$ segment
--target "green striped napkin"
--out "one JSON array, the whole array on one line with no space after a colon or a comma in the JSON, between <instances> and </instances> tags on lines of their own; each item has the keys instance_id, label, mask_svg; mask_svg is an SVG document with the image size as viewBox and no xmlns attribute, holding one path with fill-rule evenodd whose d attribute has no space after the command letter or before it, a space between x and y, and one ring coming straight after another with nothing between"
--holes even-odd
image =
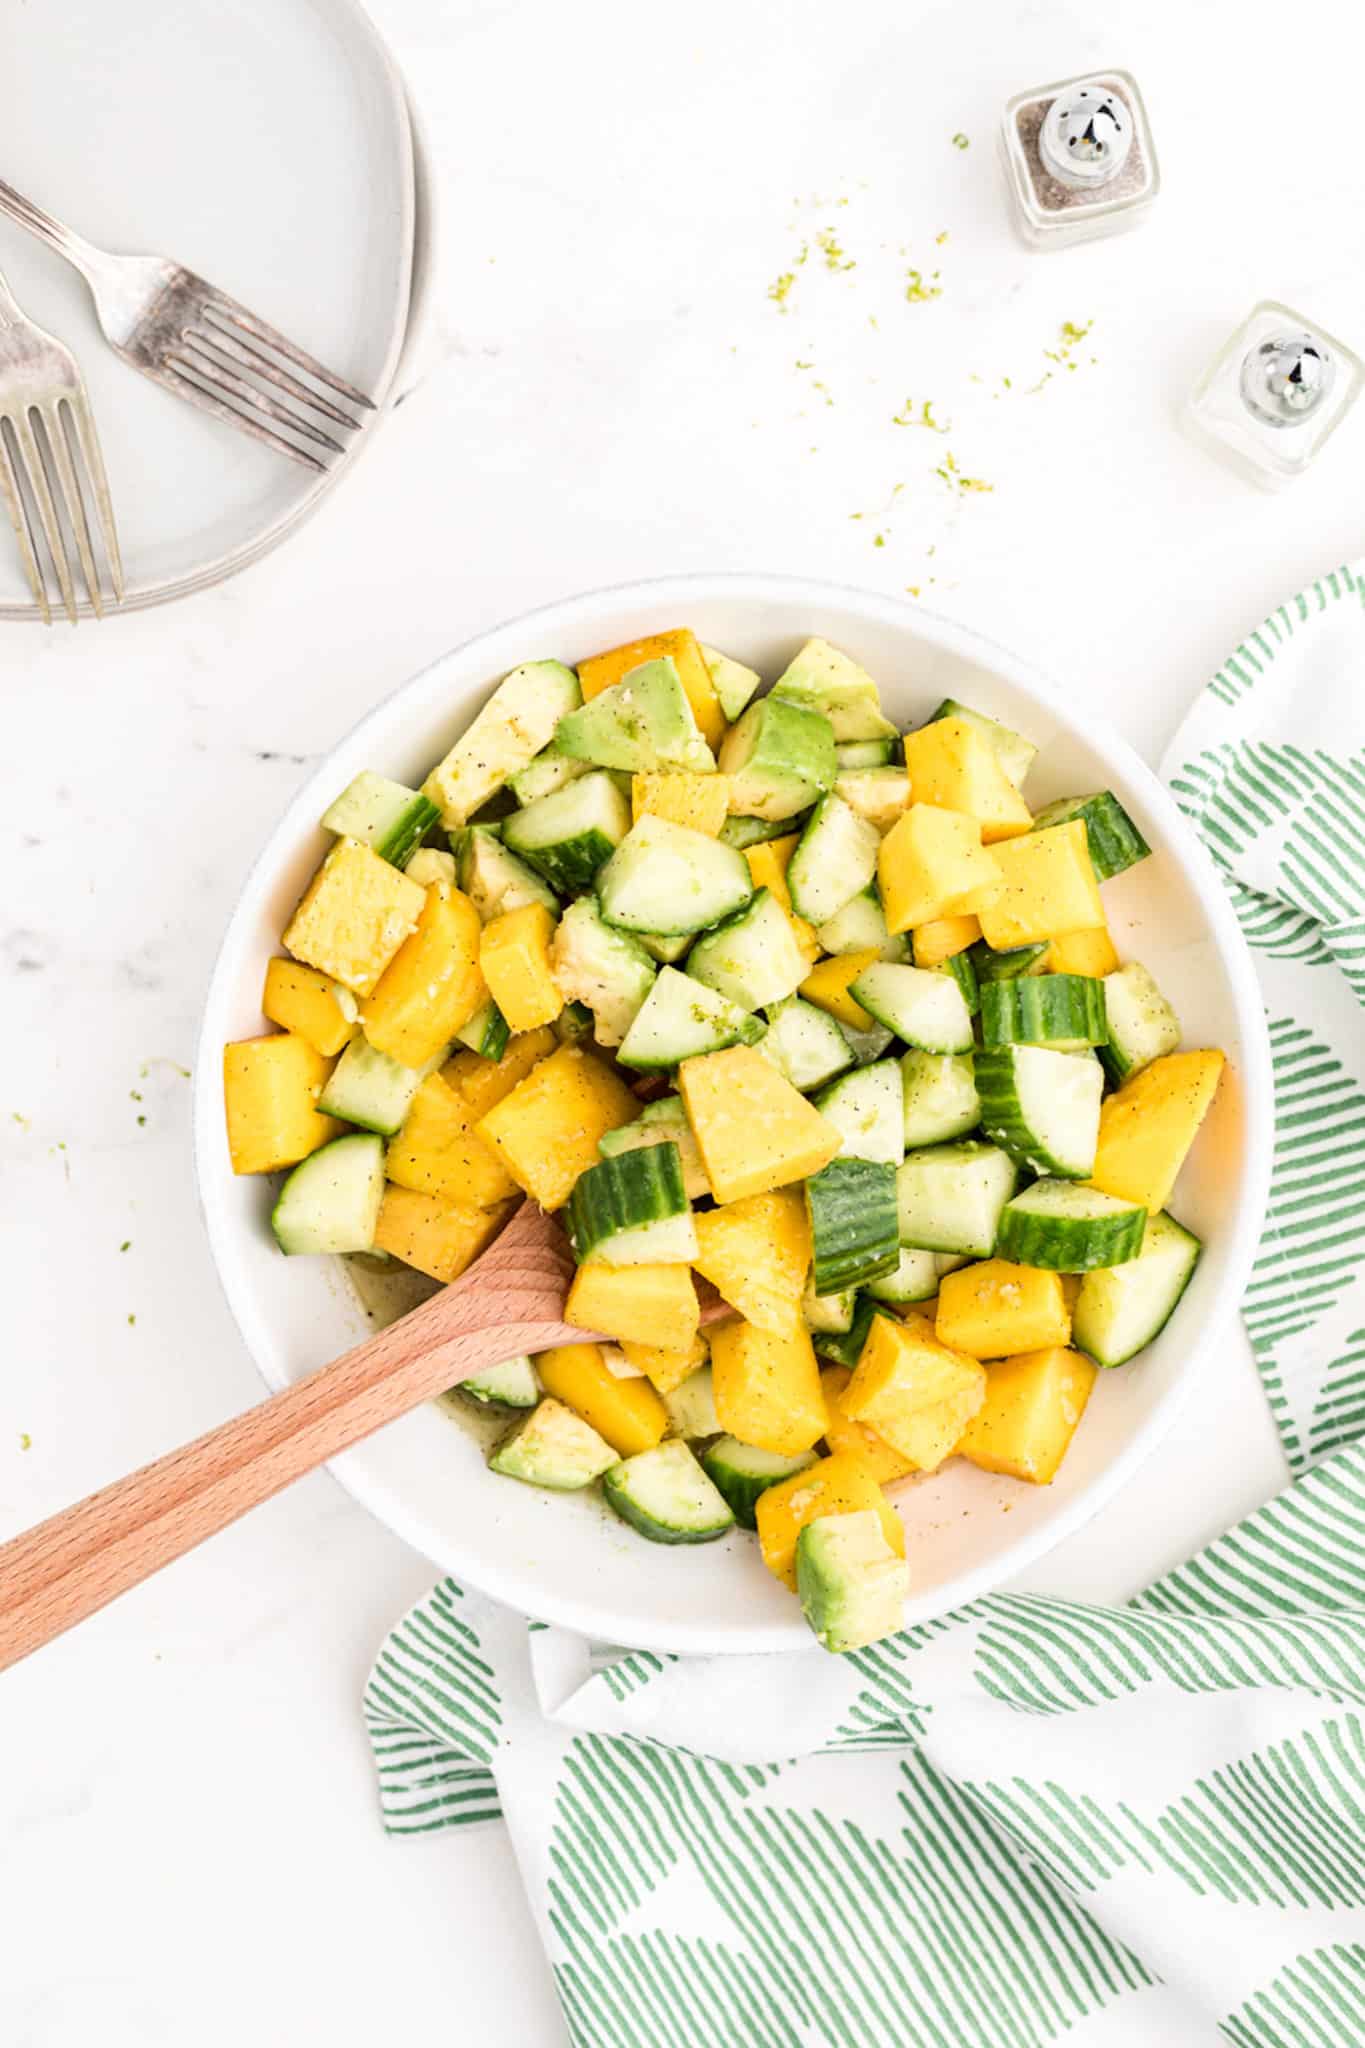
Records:
<instances>
[{"instance_id":1,"label":"green striped napkin","mask_svg":"<svg viewBox=\"0 0 1365 2048\"><path fill-rule=\"evenodd\" d=\"M1363 723L1349 696L1365 655L1365 587L1359 570L1341 570L1277 613L1220 671L1167 758L1167 776L1221 868L1262 971L1277 1062L1277 1161L1269 1223L1244 1312L1297 1480L1286 1492L1125 1608L1109 1610L1034 1596L998 1595L855 1655L687 1660L602 1648L522 1620L445 1582L403 1620L383 1646L365 1696L387 1827L404 1836L501 1818L510 1830L577 2048L1083 2048L1348 2048L1365 2042L1365 1450L1365 1295L1359 1299L1354 1143L1365 1133L1365 1097L1351 1073L1365 973L1365 759L1342 745Z\"/></svg>"}]
</instances>

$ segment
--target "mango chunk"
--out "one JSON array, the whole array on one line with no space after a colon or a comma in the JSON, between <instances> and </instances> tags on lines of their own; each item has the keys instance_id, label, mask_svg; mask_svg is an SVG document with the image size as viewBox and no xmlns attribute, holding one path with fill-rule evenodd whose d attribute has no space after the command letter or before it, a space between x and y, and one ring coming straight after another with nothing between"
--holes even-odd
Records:
<instances>
[{"instance_id":1,"label":"mango chunk","mask_svg":"<svg viewBox=\"0 0 1365 2048\"><path fill-rule=\"evenodd\" d=\"M1071 973L1101 978L1118 970L1121 963L1106 925L1096 928L1068 933L1053 939L1039 964L1039 971L1047 973Z\"/></svg>"},{"instance_id":2,"label":"mango chunk","mask_svg":"<svg viewBox=\"0 0 1365 2048\"><path fill-rule=\"evenodd\" d=\"M979 918L972 914L934 920L915 929L912 938L914 965L932 969L964 951L982 937Z\"/></svg>"},{"instance_id":3,"label":"mango chunk","mask_svg":"<svg viewBox=\"0 0 1365 2048\"><path fill-rule=\"evenodd\" d=\"M512 1031L525 1032L550 1024L563 1008L563 997L554 977L551 948L556 921L548 906L535 901L494 918L483 929L479 949L479 964L489 991Z\"/></svg>"},{"instance_id":4,"label":"mango chunk","mask_svg":"<svg viewBox=\"0 0 1365 2048\"><path fill-rule=\"evenodd\" d=\"M892 1483L912 1473L916 1467L866 1423L852 1419L843 1411L842 1398L852 1378L849 1368L830 1364L821 1371L821 1381L828 1417L825 1439L831 1453L845 1453L858 1457L868 1466L880 1486Z\"/></svg>"},{"instance_id":5,"label":"mango chunk","mask_svg":"<svg viewBox=\"0 0 1365 2048\"><path fill-rule=\"evenodd\" d=\"M358 1029L355 1019L347 1016L338 999L336 983L316 969L281 955L268 963L261 1005L264 1016L284 1030L295 1032L326 1057L336 1057Z\"/></svg>"},{"instance_id":6,"label":"mango chunk","mask_svg":"<svg viewBox=\"0 0 1365 2048\"><path fill-rule=\"evenodd\" d=\"M336 841L313 877L282 938L288 952L363 997L368 997L405 940L416 928L426 901L424 890L361 842L343 836Z\"/></svg>"},{"instance_id":7,"label":"mango chunk","mask_svg":"<svg viewBox=\"0 0 1365 2048\"><path fill-rule=\"evenodd\" d=\"M709 1352L708 1341L698 1330L687 1349L668 1348L656 1343L645 1343L633 1340L621 1340L621 1348L628 1362L642 1371L660 1395L672 1392L688 1377L707 1363Z\"/></svg>"},{"instance_id":8,"label":"mango chunk","mask_svg":"<svg viewBox=\"0 0 1365 2048\"><path fill-rule=\"evenodd\" d=\"M963 1430L985 1400L985 1372L978 1361L939 1343L928 1325L919 1317L900 1324L876 1315L842 1403L843 1412L852 1419L867 1422L899 1452L922 1470L934 1470L952 1452Z\"/></svg>"},{"instance_id":9,"label":"mango chunk","mask_svg":"<svg viewBox=\"0 0 1365 2048\"><path fill-rule=\"evenodd\" d=\"M361 1010L362 1023L369 1043L402 1065L418 1069L437 1057L488 996L479 964L480 918L472 901L459 890L441 881L428 887L415 931L405 940Z\"/></svg>"},{"instance_id":10,"label":"mango chunk","mask_svg":"<svg viewBox=\"0 0 1365 2048\"><path fill-rule=\"evenodd\" d=\"M738 1046L683 1061L678 1076L686 1110L717 1200L725 1204L802 1179L822 1168L840 1150L840 1134L754 1048Z\"/></svg>"},{"instance_id":11,"label":"mango chunk","mask_svg":"<svg viewBox=\"0 0 1365 2048\"><path fill-rule=\"evenodd\" d=\"M805 1202L799 1191L785 1188L742 1198L696 1216L695 1226L699 1249L694 1268L714 1285L728 1304L760 1329L784 1332L799 1318L801 1296L811 1259L810 1227Z\"/></svg>"},{"instance_id":12,"label":"mango chunk","mask_svg":"<svg viewBox=\"0 0 1365 2048\"><path fill-rule=\"evenodd\" d=\"M623 679L630 671L646 662L671 658L701 733L714 751L726 731L726 721L706 662L694 633L685 628L647 636L590 658L578 664L578 676L585 702Z\"/></svg>"},{"instance_id":13,"label":"mango chunk","mask_svg":"<svg viewBox=\"0 0 1365 2048\"><path fill-rule=\"evenodd\" d=\"M519 1186L497 1155L477 1134L475 1114L440 1073L429 1076L418 1088L402 1128L390 1144L386 1157L386 1174L390 1181L445 1202L477 1208L490 1207L517 1193Z\"/></svg>"},{"instance_id":14,"label":"mango chunk","mask_svg":"<svg viewBox=\"0 0 1365 2048\"><path fill-rule=\"evenodd\" d=\"M317 1100L333 1063L300 1035L286 1032L228 1044L224 1049L224 1092L229 1152L235 1174L270 1172L296 1163L341 1132L344 1125L316 1110Z\"/></svg>"},{"instance_id":15,"label":"mango chunk","mask_svg":"<svg viewBox=\"0 0 1365 2048\"><path fill-rule=\"evenodd\" d=\"M597 1260L579 1268L566 1298L565 1321L574 1327L627 1343L672 1346L680 1355L689 1357L694 1350L699 1326L700 1306L689 1266L666 1264L615 1267Z\"/></svg>"},{"instance_id":16,"label":"mango chunk","mask_svg":"<svg viewBox=\"0 0 1365 2048\"><path fill-rule=\"evenodd\" d=\"M992 1258L951 1272L941 1278L935 1327L938 1341L952 1350L983 1360L1070 1343L1070 1318L1060 1274Z\"/></svg>"},{"instance_id":17,"label":"mango chunk","mask_svg":"<svg viewBox=\"0 0 1365 2048\"><path fill-rule=\"evenodd\" d=\"M980 911L983 936L991 947L1001 950L1050 939L1059 934L1104 928L1105 918L1083 819L1076 819L1005 842L992 849L1001 877L1001 887L993 901Z\"/></svg>"},{"instance_id":18,"label":"mango chunk","mask_svg":"<svg viewBox=\"0 0 1365 2048\"><path fill-rule=\"evenodd\" d=\"M789 1457L811 1448L824 1435L828 1419L821 1389L819 1368L807 1329L798 1317L780 1333L764 1330L740 1318L716 1324L711 1330L711 1363L716 1412L724 1430L748 1445Z\"/></svg>"},{"instance_id":19,"label":"mango chunk","mask_svg":"<svg viewBox=\"0 0 1365 2048\"><path fill-rule=\"evenodd\" d=\"M632 813L636 822L645 814L655 815L713 837L718 835L727 815L729 794L729 778L718 774L700 774L686 771L672 772L636 772L632 778Z\"/></svg>"},{"instance_id":20,"label":"mango chunk","mask_svg":"<svg viewBox=\"0 0 1365 2048\"><path fill-rule=\"evenodd\" d=\"M495 1237L516 1205L510 1202L483 1209L444 1200L392 1183L386 1186L375 1231L374 1246L444 1284L456 1280Z\"/></svg>"},{"instance_id":21,"label":"mango chunk","mask_svg":"<svg viewBox=\"0 0 1365 2048\"><path fill-rule=\"evenodd\" d=\"M1146 1207L1152 1215L1165 1208L1178 1174L1216 1092L1225 1062L1223 1052L1209 1048L1160 1056L1125 1083L1103 1102L1092 1184L1103 1191Z\"/></svg>"},{"instance_id":22,"label":"mango chunk","mask_svg":"<svg viewBox=\"0 0 1365 2048\"><path fill-rule=\"evenodd\" d=\"M802 951L812 964L819 959L821 948L815 931L808 921L795 914L786 877L787 869L800 837L796 832L770 841L760 842L744 850L755 891L767 887L782 907Z\"/></svg>"},{"instance_id":23,"label":"mango chunk","mask_svg":"<svg viewBox=\"0 0 1365 2048\"><path fill-rule=\"evenodd\" d=\"M866 968L876 963L881 957L875 948L860 950L820 960L799 987L799 994L831 1014L840 1022L855 1030L867 1030L874 1027L875 1020L849 993L849 985Z\"/></svg>"},{"instance_id":24,"label":"mango chunk","mask_svg":"<svg viewBox=\"0 0 1365 2048\"><path fill-rule=\"evenodd\" d=\"M479 1135L493 1147L518 1185L548 1210L562 1207L580 1174L599 1161L598 1142L605 1133L635 1119L641 1106L622 1081L602 1062L575 1045L564 1045L544 1060L482 1118L477 1127Z\"/></svg>"},{"instance_id":25,"label":"mango chunk","mask_svg":"<svg viewBox=\"0 0 1365 2048\"><path fill-rule=\"evenodd\" d=\"M905 1531L899 1515L885 1498L868 1464L860 1457L840 1451L760 1493L755 1512L761 1553L768 1568L795 1592L796 1584L796 1542L801 1528L818 1517L870 1510L876 1511L888 1541L898 1556L905 1556Z\"/></svg>"},{"instance_id":26,"label":"mango chunk","mask_svg":"<svg viewBox=\"0 0 1365 2048\"><path fill-rule=\"evenodd\" d=\"M881 841L878 859L880 892L889 932L896 933L955 916L979 915L998 892L1001 878L995 855L983 846L979 821L962 813L916 800Z\"/></svg>"},{"instance_id":27,"label":"mango chunk","mask_svg":"<svg viewBox=\"0 0 1365 2048\"><path fill-rule=\"evenodd\" d=\"M1002 1359L988 1366L986 1399L958 1442L957 1451L979 1467L1040 1485L1051 1483L1068 1449L1097 1377L1097 1369L1090 1360L1074 1350L1056 1346Z\"/></svg>"},{"instance_id":28,"label":"mango chunk","mask_svg":"<svg viewBox=\"0 0 1365 2048\"><path fill-rule=\"evenodd\" d=\"M949 716L905 735L904 754L914 802L923 802L975 818L980 825L983 845L1029 833L1033 817L1014 783L1009 780L992 745L979 728L960 718Z\"/></svg>"},{"instance_id":29,"label":"mango chunk","mask_svg":"<svg viewBox=\"0 0 1365 2048\"><path fill-rule=\"evenodd\" d=\"M460 1096L476 1120L484 1115L514 1089L539 1062L555 1050L557 1039L547 1026L512 1037L499 1060L492 1061L470 1050L461 1050L442 1066L440 1075Z\"/></svg>"},{"instance_id":30,"label":"mango chunk","mask_svg":"<svg viewBox=\"0 0 1365 2048\"><path fill-rule=\"evenodd\" d=\"M662 1440L668 1424L668 1412L659 1395L645 1378L617 1378L604 1363L599 1345L589 1343L558 1347L537 1355L535 1365L545 1391L569 1407L624 1458L652 1448Z\"/></svg>"}]
</instances>

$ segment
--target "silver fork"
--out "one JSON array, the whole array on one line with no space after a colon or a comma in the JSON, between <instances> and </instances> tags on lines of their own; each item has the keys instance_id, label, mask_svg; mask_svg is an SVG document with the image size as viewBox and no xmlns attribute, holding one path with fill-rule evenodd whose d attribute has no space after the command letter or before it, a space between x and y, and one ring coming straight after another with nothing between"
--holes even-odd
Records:
<instances>
[{"instance_id":1,"label":"silver fork","mask_svg":"<svg viewBox=\"0 0 1365 2048\"><path fill-rule=\"evenodd\" d=\"M76 596L53 484L78 555L91 608L102 617L100 578L95 566L86 503L93 502L116 603L122 601L124 590L122 566L107 479L85 387L74 357L61 342L26 318L0 274L0 491L5 498L32 593L46 623L51 623L51 608L32 515L34 509L71 624L77 623Z\"/></svg>"},{"instance_id":2,"label":"silver fork","mask_svg":"<svg viewBox=\"0 0 1365 2048\"><path fill-rule=\"evenodd\" d=\"M125 361L185 399L313 469L324 472L343 452L374 402L224 292L176 262L153 255L116 255L93 246L0 180L0 210L48 243L80 270L92 292L100 324L109 343Z\"/></svg>"}]
</instances>

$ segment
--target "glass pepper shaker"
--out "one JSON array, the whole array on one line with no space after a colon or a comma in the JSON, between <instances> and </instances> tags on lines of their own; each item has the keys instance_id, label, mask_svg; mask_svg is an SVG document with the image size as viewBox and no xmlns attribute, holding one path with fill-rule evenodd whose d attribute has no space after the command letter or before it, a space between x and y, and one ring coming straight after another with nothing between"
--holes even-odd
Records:
<instances>
[{"instance_id":1,"label":"glass pepper shaker","mask_svg":"<svg viewBox=\"0 0 1365 2048\"><path fill-rule=\"evenodd\" d=\"M1157 196L1161 180L1147 115L1135 78L1120 69L1057 82L1016 95L1005 107L1001 139L1006 174L1015 203L1016 225L1026 241L1038 248L1051 248L1120 231L1137 224Z\"/></svg>"},{"instance_id":2,"label":"glass pepper shaker","mask_svg":"<svg viewBox=\"0 0 1365 2048\"><path fill-rule=\"evenodd\" d=\"M1186 422L1215 454L1265 489L1281 488L1308 467L1359 396L1365 367L1353 352L1318 325L1278 301L1260 301L1232 335L1191 394Z\"/></svg>"}]
</instances>

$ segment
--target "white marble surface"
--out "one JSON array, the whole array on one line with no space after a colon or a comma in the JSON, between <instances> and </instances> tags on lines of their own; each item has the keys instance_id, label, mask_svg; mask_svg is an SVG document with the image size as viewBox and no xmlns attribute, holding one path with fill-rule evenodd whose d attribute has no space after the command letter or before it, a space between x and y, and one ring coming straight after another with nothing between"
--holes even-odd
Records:
<instances>
[{"instance_id":1,"label":"white marble surface","mask_svg":"<svg viewBox=\"0 0 1365 2048\"><path fill-rule=\"evenodd\" d=\"M303 772L380 692L468 633L544 599L600 583L692 566L795 569L899 591L907 587L1057 671L1154 758L1211 666L1282 595L1359 548L1363 415L1289 498L1262 499L1177 437L1174 409L1210 350L1256 296L1283 295L1359 341L1365 332L1354 130L1315 124L1316 171L1286 176L1268 142L1284 79L1271 37L1228 33L1227 10L1166 0L997 11L874 0L840 13L812 0L699 0L677 17L616 0L377 0L375 12L409 66L438 156L440 285L416 385L354 478L291 545L236 583L170 611L50 635L10 626L0 643L7 744L0 751L0 1155L9 1336L0 1402L0 1525L13 1531L252 1401L259 1387L219 1297L194 1206L185 1079L216 940L252 852ZM376 2035L547 2044L563 2038L505 1846L494 1832L396 1848L378 1831L357 1701L383 1626L426 1585L430 1570L319 1475L0 1683L1 2036L8 2048L365 2041ZM1018 87L1117 59L1142 77L1164 159L1166 194L1142 233L1059 255L1030 255L1009 238L992 138L999 103ZM1122 1595L1274 1488L1283 1469L1242 1337L1231 1330L1175 1444L1031 1581L1082 1595ZM1337 69L1360 54L1359 20L1331 6L1319 18ZM946 437L892 423L908 398L952 422ZM961 495L933 475L948 453L993 490ZM1063 324L1095 321L1066 368L1048 361ZM766 294L810 239L784 314ZM812 238L828 227L857 268L832 271ZM906 302L908 265L941 283L940 299Z\"/></svg>"}]
</instances>

